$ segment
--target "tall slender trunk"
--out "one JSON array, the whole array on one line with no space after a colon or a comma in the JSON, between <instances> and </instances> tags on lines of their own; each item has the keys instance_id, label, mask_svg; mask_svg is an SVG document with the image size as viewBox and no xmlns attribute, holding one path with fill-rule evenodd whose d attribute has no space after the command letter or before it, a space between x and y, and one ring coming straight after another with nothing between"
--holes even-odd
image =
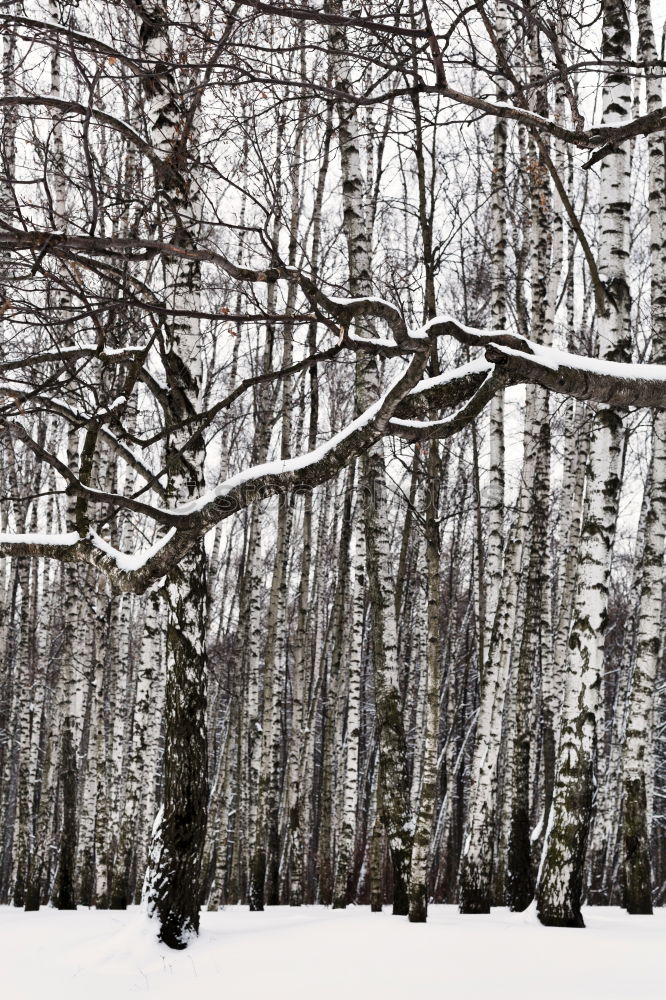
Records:
<instances>
[{"instance_id":1,"label":"tall slender trunk","mask_svg":"<svg viewBox=\"0 0 666 1000\"><path fill-rule=\"evenodd\" d=\"M326 691L323 700L321 790L321 806L318 861L319 873L319 902L328 905L333 902L334 874L332 870L335 830L333 801L336 777L336 756L339 752L341 737L341 678L347 647L347 610L351 593L350 553L353 519L353 494L355 482L355 464L347 472L338 546L337 575L331 618L332 622L332 648L326 680Z\"/></svg>"},{"instance_id":2,"label":"tall slender trunk","mask_svg":"<svg viewBox=\"0 0 666 1000\"><path fill-rule=\"evenodd\" d=\"M479 661L482 665L489 648L501 585L502 567L504 505L504 389L493 397L489 409L489 472L484 501L487 539L483 565L478 576L483 583L482 647L479 652ZM495 123L493 137L493 164L491 186L492 249L491 324L493 329L504 329L506 324L507 241L506 166L508 131L508 122L498 118ZM497 5L496 20L497 43L500 48L506 47L508 30L508 13L506 4L500 1ZM497 101L506 100L505 88L501 76L497 88Z\"/></svg>"},{"instance_id":3,"label":"tall slender trunk","mask_svg":"<svg viewBox=\"0 0 666 1000\"><path fill-rule=\"evenodd\" d=\"M517 518L509 529L505 550L503 578L487 662L482 673L480 687L480 700L471 770L473 775L461 854L459 879L460 909L461 913L489 913L490 905L497 763L500 751L503 712L511 660L523 548L523 536Z\"/></svg>"},{"instance_id":4,"label":"tall slender trunk","mask_svg":"<svg viewBox=\"0 0 666 1000\"><path fill-rule=\"evenodd\" d=\"M523 910L530 904L533 891L531 855L530 806L530 767L534 757L531 710L537 672L547 680L552 672L551 603L548 540L550 504L550 431L548 394L539 387L529 387L528 398L533 397L525 415L531 426L526 426L524 468L525 493L521 513L521 528L524 533L527 569L522 603L522 622L518 634L514 695L514 728L511 746L511 789L506 896L510 909ZM551 304L556 298L563 256L561 214L553 236L552 198L543 149L533 143L531 151L531 259L530 270L531 308L530 327L532 340L548 345L552 343L554 312ZM532 28L530 42L534 109L544 117L549 113L544 83L544 65L537 32Z\"/></svg>"},{"instance_id":5,"label":"tall slender trunk","mask_svg":"<svg viewBox=\"0 0 666 1000\"><path fill-rule=\"evenodd\" d=\"M362 656L365 612L365 581L366 563L365 540L363 530L359 528L357 519L353 560L353 583L351 640L347 672L348 676L347 709L346 728L343 759L343 780L344 784L342 812L337 839L337 852L333 900L333 908L344 908L348 903L350 869L356 828L356 815L358 791L360 707L361 662Z\"/></svg>"},{"instance_id":6,"label":"tall slender trunk","mask_svg":"<svg viewBox=\"0 0 666 1000\"><path fill-rule=\"evenodd\" d=\"M313 617L310 605L310 579L312 566L313 494L309 490L303 499L303 539L298 599L298 607L293 659L292 706L292 726L288 765L288 799L290 854L290 905L299 906L303 898L304 854L304 831L302 827L302 808L303 790L301 782L301 758L305 708L308 646L307 645L308 629ZM324 128L321 159L317 179L312 215L312 244L310 256L313 279L317 278L321 243L322 213L325 185L330 162L330 147L333 130L333 110L330 106ZM309 373L309 415L306 448L310 451L316 447L319 427L319 378L317 366L313 365ZM308 352L316 352L317 324L313 320L308 327Z\"/></svg>"},{"instance_id":7,"label":"tall slender trunk","mask_svg":"<svg viewBox=\"0 0 666 1000\"><path fill-rule=\"evenodd\" d=\"M155 698L157 685L156 670L157 666L151 644L146 649L147 655L140 659L129 746L124 800L119 821L119 832L110 897L111 908L125 908L131 901L131 888L132 866L135 861L137 826L140 815L142 781L152 780L152 775L144 765L150 750L148 742L150 727L150 717L158 708ZM143 599L146 610L144 628L150 631L159 627L159 595L149 591Z\"/></svg>"},{"instance_id":8,"label":"tall slender trunk","mask_svg":"<svg viewBox=\"0 0 666 1000\"><path fill-rule=\"evenodd\" d=\"M179 564L170 568L162 591L166 613L167 676L166 680L163 803L154 826L145 890L149 914L160 918L160 939L173 948L182 949L199 927L200 881L208 803L206 691L206 631L208 615L207 560L202 538L197 540ZM168 390L164 414L168 432L166 442L167 494L171 503L181 503L198 496L204 485L204 441L196 419L201 410L203 368L199 320L186 314L201 311L201 263L164 257L165 301L184 315L165 318L163 360ZM195 162L197 109L186 106L184 94L192 91L191 71L184 70L180 76L170 69L175 59L173 40L159 8L150 9L150 23L143 22L140 39L145 55L151 58L154 71L145 78L146 110L152 142L164 162L155 178L163 228L173 227L171 242L186 247L194 245L201 211L201 194ZM197 7L193 4L190 12L196 17Z\"/></svg>"},{"instance_id":9,"label":"tall slender trunk","mask_svg":"<svg viewBox=\"0 0 666 1000\"><path fill-rule=\"evenodd\" d=\"M654 778L652 752L656 683L661 643L661 623L666 513L666 413L658 409L653 416L653 444L650 493L646 521L635 659L631 682L623 754L623 804L622 825L624 880L624 904L630 913L652 913L652 886L650 856L650 824L649 791ZM663 364L666 359L666 246L665 151L663 135L657 134L648 138L649 164L648 179L651 253L652 361ZM649 0L638 0L639 55L645 65L647 106L648 112L662 107L662 87L661 72L655 65L658 60Z\"/></svg>"},{"instance_id":10,"label":"tall slender trunk","mask_svg":"<svg viewBox=\"0 0 666 1000\"><path fill-rule=\"evenodd\" d=\"M394 876L393 914L405 915L408 911L409 864L412 844L405 739L402 716L397 657L397 633L395 617L395 598L387 523L386 475L383 441L379 443L362 458L364 513L368 559L368 583L371 602L376 704L379 744L378 810L387 835ZM355 296L372 293L371 235L368 230L364 200L366 186L360 159L360 130L356 105L340 99L337 106L339 123L338 129L343 185L343 223L347 242L351 294ZM379 397L379 375L375 357L360 358L356 367L357 408L362 412ZM350 88L344 33L336 28L331 34L337 88L344 91Z\"/></svg>"},{"instance_id":11,"label":"tall slender trunk","mask_svg":"<svg viewBox=\"0 0 666 1000\"><path fill-rule=\"evenodd\" d=\"M422 669L426 670L424 750L420 787L411 860L411 878L409 890L409 922L425 922L427 917L429 863L437 793L440 714L439 710L441 673L440 662L440 602L441 598L440 575L439 492L441 474L441 461L438 443L434 440L428 448L426 488L426 539L425 552L427 587L427 652Z\"/></svg>"},{"instance_id":12,"label":"tall slender trunk","mask_svg":"<svg viewBox=\"0 0 666 1000\"><path fill-rule=\"evenodd\" d=\"M610 564L618 510L622 424L619 413L606 407L599 407L592 427L586 505L582 527L574 608L566 670L566 689L558 754L553 808L542 857L537 890L537 910L542 924L582 927L581 903L585 857L593 802L598 713L600 701ZM626 274L629 236L629 149L625 143L603 159L601 170L601 218L602 240L598 270L607 277L608 300L605 315L598 316L599 356L605 360L626 361L630 354L629 327L629 291ZM614 68L609 71L603 91L603 121L612 125L624 121L631 112L631 89L626 65L631 57L629 22L624 0L605 0L603 7L603 56Z\"/></svg>"}]
</instances>

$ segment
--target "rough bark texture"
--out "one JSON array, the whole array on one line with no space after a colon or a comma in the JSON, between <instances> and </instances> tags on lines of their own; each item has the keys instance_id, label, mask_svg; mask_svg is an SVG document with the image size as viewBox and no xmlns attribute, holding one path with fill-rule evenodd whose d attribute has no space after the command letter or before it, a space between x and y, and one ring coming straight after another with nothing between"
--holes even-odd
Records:
<instances>
[{"instance_id":1,"label":"rough bark texture","mask_svg":"<svg viewBox=\"0 0 666 1000\"><path fill-rule=\"evenodd\" d=\"M573 618L567 662L566 685L553 806L543 851L537 891L537 906L540 920L547 925L583 927L581 911L585 857L592 810L599 702L607 611L608 585L620 487L619 468L622 433L621 417L611 409L599 408L592 428L586 506L583 520ZM605 315L598 316L599 355L606 360L627 360L629 349L629 289L627 284L629 151L626 146L618 149L603 160L601 194L602 239L599 268L606 277L610 294ZM606 0L603 6L604 55L619 67L608 75L604 89L603 121L622 122L631 112L630 84L623 62L631 58L628 13L623 0Z\"/></svg>"},{"instance_id":2,"label":"rough bark texture","mask_svg":"<svg viewBox=\"0 0 666 1000\"><path fill-rule=\"evenodd\" d=\"M652 913L652 885L650 855L651 824L650 793L654 780L652 752L654 724L655 692L661 642L661 625L666 513L666 413L657 410L653 422L653 450L646 522L635 658L628 707L623 756L623 823L624 903L629 913ZM664 195L665 171L663 137L649 137L649 198L651 249L651 294L654 361L662 362L666 356L666 202ZM654 65L658 55L651 18L650 3L639 0L637 7L640 55L646 66L647 109L662 107L662 79Z\"/></svg>"}]
</instances>

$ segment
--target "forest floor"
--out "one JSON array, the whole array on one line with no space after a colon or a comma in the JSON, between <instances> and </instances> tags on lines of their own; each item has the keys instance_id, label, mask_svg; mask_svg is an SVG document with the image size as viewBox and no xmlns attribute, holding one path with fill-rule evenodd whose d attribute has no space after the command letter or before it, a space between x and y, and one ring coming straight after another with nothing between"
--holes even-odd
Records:
<instances>
[{"instance_id":1,"label":"forest floor","mask_svg":"<svg viewBox=\"0 0 666 1000\"><path fill-rule=\"evenodd\" d=\"M242 907L231 907L216 913L203 912L200 937L184 952L174 952L154 942L153 927L136 907L124 912L85 910L62 912L49 908L30 914L3 905L0 909L0 985L5 1000L116 1000L145 995L172 1000L395 1000L420 997L435 1000L500 1000L581 1000L617 998L624 1000L663 1000L666 993L664 982L664 943L666 939L666 908L649 917L630 917L618 908L586 908L586 931L546 929L538 924L532 911L518 915L499 908L489 916L461 917L454 906L431 906L427 925L410 925L405 918L392 917L388 908L380 915L359 906L336 912L323 907L271 908L258 915Z\"/></svg>"}]
</instances>

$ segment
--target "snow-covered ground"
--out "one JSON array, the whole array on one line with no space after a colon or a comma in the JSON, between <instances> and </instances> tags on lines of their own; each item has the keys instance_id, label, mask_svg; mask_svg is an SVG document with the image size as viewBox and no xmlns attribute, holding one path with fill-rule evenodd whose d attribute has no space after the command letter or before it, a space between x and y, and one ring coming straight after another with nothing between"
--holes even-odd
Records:
<instances>
[{"instance_id":1,"label":"snow-covered ground","mask_svg":"<svg viewBox=\"0 0 666 1000\"><path fill-rule=\"evenodd\" d=\"M453 906L431 906L428 925L410 925L406 920L355 906L344 912L319 907L271 908L259 915L237 906L212 914L203 912L201 935L187 951L177 953L153 942L152 929L136 907L126 912L93 911L61 912L49 909L30 914L0 906L0 993L4 1000L114 1000L145 995L171 1000L394 1000L498 1000L505 997L515 1000L582 1000L616 998L623 1000L664 1000L666 989L664 962L666 938L666 909L650 917L630 917L617 908L585 910L586 931L541 928L532 913L514 915L498 908L490 917L461 917Z\"/></svg>"}]
</instances>

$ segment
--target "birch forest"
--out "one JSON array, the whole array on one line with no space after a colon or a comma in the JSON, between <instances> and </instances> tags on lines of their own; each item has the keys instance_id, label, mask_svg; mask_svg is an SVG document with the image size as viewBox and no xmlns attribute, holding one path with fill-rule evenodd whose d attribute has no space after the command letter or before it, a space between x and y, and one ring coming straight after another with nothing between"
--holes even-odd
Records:
<instances>
[{"instance_id":1,"label":"birch forest","mask_svg":"<svg viewBox=\"0 0 666 1000\"><path fill-rule=\"evenodd\" d=\"M643 916L666 903L666 689L664 575L666 520L666 122L663 0L72 0L2 0L0 183L0 903L25 910L144 907L155 937L174 949L193 947L202 912L232 907L363 906L426 922L429 904L453 903L463 915L530 908L545 927L584 927L583 906L615 906Z\"/></svg>"}]
</instances>

